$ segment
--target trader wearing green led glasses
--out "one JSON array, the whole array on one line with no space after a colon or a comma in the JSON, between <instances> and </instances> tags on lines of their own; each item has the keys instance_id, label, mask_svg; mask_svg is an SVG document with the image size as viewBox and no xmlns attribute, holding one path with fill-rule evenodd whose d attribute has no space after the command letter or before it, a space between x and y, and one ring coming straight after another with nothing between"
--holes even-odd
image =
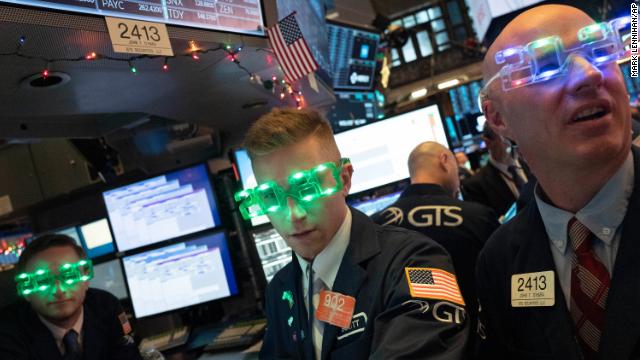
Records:
<instances>
[{"instance_id":1,"label":"trader wearing green led glasses","mask_svg":"<svg viewBox=\"0 0 640 360\"><path fill-rule=\"evenodd\" d=\"M45 235L34 240L28 245L20 257L15 278L16 292L24 299L3 309L0 318L0 359L58 359L69 360L92 359L140 359L140 354L130 335L131 327L117 299L113 295L101 290L89 289L89 282L93 275L92 261L86 258L84 250L70 237L63 235Z\"/></svg>"},{"instance_id":2,"label":"trader wearing green led glasses","mask_svg":"<svg viewBox=\"0 0 640 360\"><path fill-rule=\"evenodd\" d=\"M437 243L417 233L398 228L378 226L363 213L347 206L345 198L348 194L354 169L348 159L341 158L329 124L316 112L310 110L276 109L256 121L246 135L245 142L258 184L256 188L239 191L235 197L239 210L246 219L266 214L277 231L293 250L292 261L278 272L269 283L266 296L267 328L260 356L265 359L284 358L307 359L336 358L363 358L462 359L468 337L465 303L461 296L450 257Z\"/></svg>"},{"instance_id":3,"label":"trader wearing green led glasses","mask_svg":"<svg viewBox=\"0 0 640 360\"><path fill-rule=\"evenodd\" d=\"M598 23L578 8L558 5L543 5L522 13L506 26L491 46L484 60L483 71L486 84L480 95L481 108L494 131L515 143L538 180L534 199L519 214L495 232L480 254L477 265L478 287L482 323L478 330L483 346L482 359L630 359L640 357L639 312L634 310L640 302L640 241L640 187L639 178L640 151L631 145L631 123L629 99L619 64L630 57L626 42L633 27L628 16Z\"/></svg>"}]
</instances>

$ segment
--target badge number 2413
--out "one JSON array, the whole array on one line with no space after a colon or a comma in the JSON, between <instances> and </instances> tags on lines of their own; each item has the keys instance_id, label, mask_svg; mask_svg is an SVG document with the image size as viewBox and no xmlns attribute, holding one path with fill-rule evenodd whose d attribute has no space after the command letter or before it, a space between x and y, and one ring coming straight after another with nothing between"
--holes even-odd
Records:
<instances>
[{"instance_id":1,"label":"badge number 2413","mask_svg":"<svg viewBox=\"0 0 640 360\"><path fill-rule=\"evenodd\" d=\"M165 24L134 20L113 18L107 17L106 20L111 40L115 51L118 52L144 54L174 56Z\"/></svg>"},{"instance_id":2,"label":"badge number 2413","mask_svg":"<svg viewBox=\"0 0 640 360\"><path fill-rule=\"evenodd\" d=\"M512 307L528 307L551 306L555 305L555 296L554 271L544 271L542 272L516 274L512 275L511 288L511 297Z\"/></svg>"}]
</instances>

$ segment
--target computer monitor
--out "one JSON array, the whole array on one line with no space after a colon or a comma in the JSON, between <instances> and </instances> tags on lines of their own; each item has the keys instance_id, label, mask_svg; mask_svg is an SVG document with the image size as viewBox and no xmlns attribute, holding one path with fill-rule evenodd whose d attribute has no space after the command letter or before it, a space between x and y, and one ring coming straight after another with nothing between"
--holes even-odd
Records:
<instances>
[{"instance_id":1,"label":"computer monitor","mask_svg":"<svg viewBox=\"0 0 640 360\"><path fill-rule=\"evenodd\" d=\"M248 189L257 186L257 182L252 168L251 161L246 150L247 149L236 149L234 152L235 163L241 183L242 183L243 189ZM251 225L256 226L261 225L269 222L267 215L263 215L251 219Z\"/></svg>"},{"instance_id":2,"label":"computer monitor","mask_svg":"<svg viewBox=\"0 0 640 360\"><path fill-rule=\"evenodd\" d=\"M384 97L378 96L376 92L334 91L336 102L332 105L328 112L327 117L333 129L333 133L337 133L375 122L384 118L383 103L384 105Z\"/></svg>"},{"instance_id":3,"label":"computer monitor","mask_svg":"<svg viewBox=\"0 0 640 360\"><path fill-rule=\"evenodd\" d=\"M103 195L118 251L126 251L170 239L190 234L215 227L221 223L216 204L213 189L209 179L208 172L204 164L200 164L180 170L171 172L104 192Z\"/></svg>"},{"instance_id":4,"label":"computer monitor","mask_svg":"<svg viewBox=\"0 0 640 360\"><path fill-rule=\"evenodd\" d=\"M90 282L90 287L108 291L119 299L126 299L128 295L121 267L120 259L115 259L113 260L93 266L94 276Z\"/></svg>"},{"instance_id":5,"label":"computer monitor","mask_svg":"<svg viewBox=\"0 0 640 360\"><path fill-rule=\"evenodd\" d=\"M29 241L34 237L30 230L19 230L15 231L0 232L0 269L17 263L20 256L26 247Z\"/></svg>"},{"instance_id":6,"label":"computer monitor","mask_svg":"<svg viewBox=\"0 0 640 360\"><path fill-rule=\"evenodd\" d=\"M75 241L77 245L82 246L81 238L79 233L77 227L73 226L67 228L61 229L54 232L55 234L64 235L71 237Z\"/></svg>"},{"instance_id":7,"label":"computer monitor","mask_svg":"<svg viewBox=\"0 0 640 360\"><path fill-rule=\"evenodd\" d=\"M448 147L447 140L437 104L390 117L390 118L334 135L342 156L350 159L354 169L350 193L354 194L363 191L408 178L409 174L407 163L410 152L419 144L425 141L434 141Z\"/></svg>"},{"instance_id":8,"label":"computer monitor","mask_svg":"<svg viewBox=\"0 0 640 360\"><path fill-rule=\"evenodd\" d=\"M78 228L82 238L83 246L89 258L93 258L114 252L115 251L111 231L107 219L103 218L80 226Z\"/></svg>"},{"instance_id":9,"label":"computer monitor","mask_svg":"<svg viewBox=\"0 0 640 360\"><path fill-rule=\"evenodd\" d=\"M399 198L402 193L402 191L392 193L374 198L364 199L359 199L351 201L350 205L366 214L366 215L370 216L386 208L395 202Z\"/></svg>"},{"instance_id":10,"label":"computer monitor","mask_svg":"<svg viewBox=\"0 0 640 360\"><path fill-rule=\"evenodd\" d=\"M451 116L446 116L444 120L451 147L453 151L461 151L469 153L486 147L481 137L485 119L482 115L477 102L478 95L482 87L482 81L478 80L449 89L448 93L454 114Z\"/></svg>"},{"instance_id":11,"label":"computer monitor","mask_svg":"<svg viewBox=\"0 0 640 360\"><path fill-rule=\"evenodd\" d=\"M255 231L252 233L265 275L268 282L270 281L277 272L291 261L292 255L291 249L284 240L274 228L270 228L268 229L259 231Z\"/></svg>"},{"instance_id":12,"label":"computer monitor","mask_svg":"<svg viewBox=\"0 0 640 360\"><path fill-rule=\"evenodd\" d=\"M183 308L235 295L238 291L228 248L225 232L218 232L199 235L192 239L136 254L123 257L125 275L134 311L137 318L145 317Z\"/></svg>"},{"instance_id":13,"label":"computer monitor","mask_svg":"<svg viewBox=\"0 0 640 360\"><path fill-rule=\"evenodd\" d=\"M381 37L379 33L340 23L332 22L328 22L327 26L329 41L329 58L332 68L333 87L337 89L354 90L372 90L376 74L376 55Z\"/></svg>"}]
</instances>

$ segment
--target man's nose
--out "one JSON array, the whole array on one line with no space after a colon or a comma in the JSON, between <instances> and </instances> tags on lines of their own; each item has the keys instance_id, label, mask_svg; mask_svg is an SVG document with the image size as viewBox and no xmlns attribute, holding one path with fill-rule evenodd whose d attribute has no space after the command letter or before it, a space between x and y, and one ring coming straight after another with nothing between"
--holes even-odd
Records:
<instances>
[{"instance_id":1,"label":"man's nose","mask_svg":"<svg viewBox=\"0 0 640 360\"><path fill-rule=\"evenodd\" d=\"M306 210L301 206L300 205L297 200L292 197L288 197L287 200L287 205L289 213L290 220L293 222L301 220L305 218L306 218L307 214Z\"/></svg>"},{"instance_id":2,"label":"man's nose","mask_svg":"<svg viewBox=\"0 0 640 360\"><path fill-rule=\"evenodd\" d=\"M567 78L567 84L568 90L571 94L576 95L588 94L596 91L604 82L604 75L600 69L582 56L579 55L571 57L570 61L569 70Z\"/></svg>"}]
</instances>

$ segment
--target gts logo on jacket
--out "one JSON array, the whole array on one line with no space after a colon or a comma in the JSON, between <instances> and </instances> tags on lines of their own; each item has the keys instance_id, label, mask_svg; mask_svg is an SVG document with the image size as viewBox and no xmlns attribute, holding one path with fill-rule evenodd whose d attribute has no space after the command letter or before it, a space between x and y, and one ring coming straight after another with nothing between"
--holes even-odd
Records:
<instances>
[{"instance_id":1,"label":"gts logo on jacket","mask_svg":"<svg viewBox=\"0 0 640 360\"><path fill-rule=\"evenodd\" d=\"M462 210L459 206L452 206L424 205L415 207L408 212L406 216L406 221L415 227L425 227L436 226L455 227L460 226L463 222L463 218L460 214ZM405 221L405 216L401 208L395 207L391 207L384 210L380 215L385 221L383 225L400 225Z\"/></svg>"}]
</instances>

